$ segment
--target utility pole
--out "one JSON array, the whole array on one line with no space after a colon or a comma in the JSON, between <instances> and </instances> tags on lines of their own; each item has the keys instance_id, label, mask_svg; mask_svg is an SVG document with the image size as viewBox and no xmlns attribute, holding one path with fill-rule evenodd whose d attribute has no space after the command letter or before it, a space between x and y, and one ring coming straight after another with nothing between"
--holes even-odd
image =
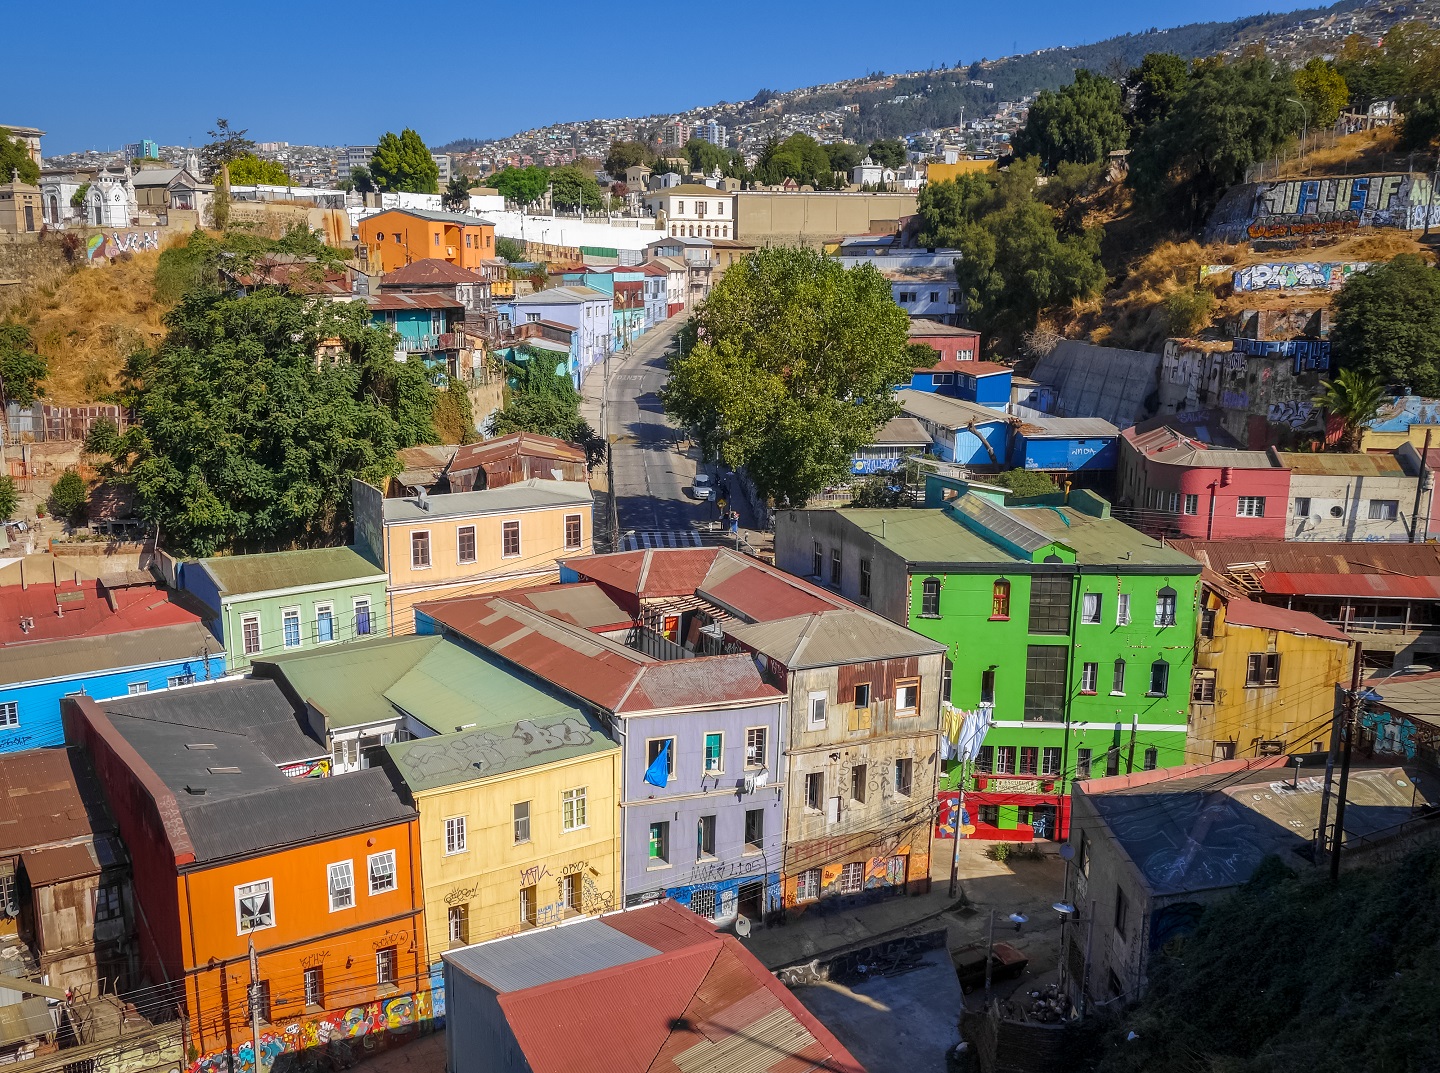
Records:
<instances>
[{"instance_id":1,"label":"utility pole","mask_svg":"<svg viewBox=\"0 0 1440 1073\"><path fill-rule=\"evenodd\" d=\"M1417 476L1417 484L1409 532L1408 543L1416 543L1422 494L1429 478L1428 455L1431 445L1433 427L1427 427L1424 443L1424 448L1421 453ZM1433 491L1432 494L1432 504L1427 513L1433 513Z\"/></svg>"},{"instance_id":2,"label":"utility pole","mask_svg":"<svg viewBox=\"0 0 1440 1073\"><path fill-rule=\"evenodd\" d=\"M1133 765L1137 734L1138 730L1138 712L1132 716L1132 725L1129 740L1127 758L1127 775L1133 774Z\"/></svg>"},{"instance_id":3,"label":"utility pole","mask_svg":"<svg viewBox=\"0 0 1440 1073\"><path fill-rule=\"evenodd\" d=\"M991 995L993 950L994 940L994 925L995 911L992 907L989 914L988 936L987 941L985 971L985 1000L988 1007Z\"/></svg>"},{"instance_id":4,"label":"utility pole","mask_svg":"<svg viewBox=\"0 0 1440 1073\"><path fill-rule=\"evenodd\" d=\"M1355 716L1359 703L1359 693L1358 689L1352 689L1347 700L1347 711L1343 729L1343 749L1340 778L1336 808L1336 820L1330 865L1330 877L1332 882L1338 881L1339 875L1344 833L1344 817L1355 726Z\"/></svg>"},{"instance_id":5,"label":"utility pole","mask_svg":"<svg viewBox=\"0 0 1440 1073\"><path fill-rule=\"evenodd\" d=\"M1337 690L1330 744L1327 754L1324 780L1322 788L1320 819L1315 842L1315 859L1317 863L1327 844L1327 830L1332 781L1335 762L1341 739L1342 723L1354 696L1358 695L1362 660L1362 646L1357 640L1352 647L1352 667L1349 691Z\"/></svg>"},{"instance_id":6,"label":"utility pole","mask_svg":"<svg viewBox=\"0 0 1440 1073\"><path fill-rule=\"evenodd\" d=\"M957 896L958 884L958 869L959 847L963 810L965 777L967 773L969 760L962 760L962 772L959 789L953 813L954 833L950 879L948 896L953 899Z\"/></svg>"},{"instance_id":7,"label":"utility pole","mask_svg":"<svg viewBox=\"0 0 1440 1073\"><path fill-rule=\"evenodd\" d=\"M254 1069L254 1073L265 1073L260 1038L260 1009L261 985L259 981L258 960L252 936L249 941L249 964L250 980L249 989Z\"/></svg>"}]
</instances>

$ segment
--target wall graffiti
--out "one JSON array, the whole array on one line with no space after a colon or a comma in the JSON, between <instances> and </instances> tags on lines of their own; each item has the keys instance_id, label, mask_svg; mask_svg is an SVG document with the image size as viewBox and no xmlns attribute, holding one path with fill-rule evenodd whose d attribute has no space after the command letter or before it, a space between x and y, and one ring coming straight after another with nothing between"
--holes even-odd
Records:
<instances>
[{"instance_id":1,"label":"wall graffiti","mask_svg":"<svg viewBox=\"0 0 1440 1073\"><path fill-rule=\"evenodd\" d=\"M409 1041L434 1029L434 1013L430 991L424 991L287 1022L261 1034L260 1049L264 1068L271 1068L281 1056L293 1056L286 1068L335 1070L349 1068L364 1058L385 1049ZM231 1060L233 1056L233 1073L256 1073L255 1048L250 1039L233 1048L233 1055L225 1050L205 1053L188 1066L188 1073L232 1073Z\"/></svg>"},{"instance_id":2,"label":"wall graffiti","mask_svg":"<svg viewBox=\"0 0 1440 1073\"><path fill-rule=\"evenodd\" d=\"M1236 338L1231 346L1235 355L1266 357L1289 357L1293 359L1293 370L1295 374L1307 371L1326 371L1330 368L1331 345L1329 340L1306 339L1271 340ZM1225 370L1231 370L1228 361Z\"/></svg>"},{"instance_id":3,"label":"wall graffiti","mask_svg":"<svg viewBox=\"0 0 1440 1073\"><path fill-rule=\"evenodd\" d=\"M1314 289L1337 290L1353 275L1364 271L1370 266L1369 262L1296 262L1252 265L1236 270L1233 276L1233 287L1236 292L1271 290Z\"/></svg>"},{"instance_id":4,"label":"wall graffiti","mask_svg":"<svg viewBox=\"0 0 1440 1073\"><path fill-rule=\"evenodd\" d=\"M1296 400L1268 405L1266 417L1271 424L1284 425L1294 430L1299 430L1309 422L1314 413L1314 405L1310 402Z\"/></svg>"},{"instance_id":5,"label":"wall graffiti","mask_svg":"<svg viewBox=\"0 0 1440 1073\"><path fill-rule=\"evenodd\" d=\"M524 867L520 873L520 882L522 886L534 885L551 874L547 865L542 864Z\"/></svg>"},{"instance_id":6,"label":"wall graffiti","mask_svg":"<svg viewBox=\"0 0 1440 1073\"><path fill-rule=\"evenodd\" d=\"M1416 728L1411 721L1402 717L1393 717L1387 713L1365 711L1363 707L1359 719L1360 726L1374 735L1374 751L1379 754L1403 756L1408 760L1415 760L1417 745Z\"/></svg>"},{"instance_id":7,"label":"wall graffiti","mask_svg":"<svg viewBox=\"0 0 1440 1073\"><path fill-rule=\"evenodd\" d=\"M387 931L378 938L371 941L372 948L377 951L387 947L393 947L405 948L409 946L410 936L408 930L403 929L396 931Z\"/></svg>"},{"instance_id":8,"label":"wall graffiti","mask_svg":"<svg viewBox=\"0 0 1440 1073\"><path fill-rule=\"evenodd\" d=\"M284 766L280 769L285 776L298 778L325 777L331 773L332 759L327 757L322 759L305 761Z\"/></svg>"},{"instance_id":9,"label":"wall graffiti","mask_svg":"<svg viewBox=\"0 0 1440 1073\"><path fill-rule=\"evenodd\" d=\"M92 235L86 241L86 255L87 261L112 258L124 253L131 253L160 249L160 233L157 229L149 231L115 231L107 235L103 233Z\"/></svg>"},{"instance_id":10,"label":"wall graffiti","mask_svg":"<svg viewBox=\"0 0 1440 1073\"><path fill-rule=\"evenodd\" d=\"M468 887L456 887L446 893L443 900L447 906L473 900L478 894L479 884Z\"/></svg>"},{"instance_id":11,"label":"wall graffiti","mask_svg":"<svg viewBox=\"0 0 1440 1073\"><path fill-rule=\"evenodd\" d=\"M1392 173L1361 176L1285 180L1247 184L1232 189L1212 216L1206 235L1206 241L1289 238L1338 233L1362 227L1417 229L1440 222L1440 205L1436 204L1430 176L1417 173Z\"/></svg>"},{"instance_id":12,"label":"wall graffiti","mask_svg":"<svg viewBox=\"0 0 1440 1073\"><path fill-rule=\"evenodd\" d=\"M609 742L601 730L574 716L543 726L527 719L518 721L510 734L504 735L487 729L407 743L406 770L425 781L464 775L470 778L519 766L519 760L553 750Z\"/></svg>"}]
</instances>

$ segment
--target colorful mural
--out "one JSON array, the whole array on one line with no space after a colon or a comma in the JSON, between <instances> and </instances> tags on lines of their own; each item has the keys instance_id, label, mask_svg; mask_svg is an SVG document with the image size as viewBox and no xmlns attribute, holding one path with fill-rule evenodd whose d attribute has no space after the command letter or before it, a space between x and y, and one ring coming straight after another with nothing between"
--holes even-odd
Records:
<instances>
[{"instance_id":1,"label":"colorful mural","mask_svg":"<svg viewBox=\"0 0 1440 1073\"><path fill-rule=\"evenodd\" d=\"M1418 173L1392 173L1319 179L1295 179L1245 184L1232 188L1212 215L1205 237L1206 242L1293 238L1337 234L1363 227L1381 227L1416 230L1440 222L1440 208L1435 203L1430 176Z\"/></svg>"},{"instance_id":2,"label":"colorful mural","mask_svg":"<svg viewBox=\"0 0 1440 1073\"><path fill-rule=\"evenodd\" d=\"M158 250L160 245L160 230L114 232L107 235L103 233L93 234L87 239L85 248L87 262L92 262L97 259L107 259L115 257L122 253L150 250Z\"/></svg>"},{"instance_id":3,"label":"colorful mural","mask_svg":"<svg viewBox=\"0 0 1440 1073\"><path fill-rule=\"evenodd\" d=\"M1369 262L1295 262L1251 265L1233 272L1233 288L1237 293L1264 290L1313 289L1337 290L1354 274L1365 271L1370 266Z\"/></svg>"},{"instance_id":4,"label":"colorful mural","mask_svg":"<svg viewBox=\"0 0 1440 1073\"><path fill-rule=\"evenodd\" d=\"M287 1069L344 1069L375 1053L410 1041L436 1029L431 991L420 991L316 1016L272 1024L260 1037L261 1073L273 1069L282 1057L289 1056L284 1064ZM248 1039L234 1047L232 1064L230 1053L224 1050L205 1053L188 1066L188 1073L256 1073L254 1041Z\"/></svg>"}]
</instances>

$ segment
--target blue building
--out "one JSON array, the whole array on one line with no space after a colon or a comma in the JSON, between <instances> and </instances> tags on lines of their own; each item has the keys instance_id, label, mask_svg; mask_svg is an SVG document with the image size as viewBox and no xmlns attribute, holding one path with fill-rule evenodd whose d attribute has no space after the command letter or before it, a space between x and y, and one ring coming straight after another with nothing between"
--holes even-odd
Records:
<instances>
[{"instance_id":1,"label":"blue building","mask_svg":"<svg viewBox=\"0 0 1440 1073\"><path fill-rule=\"evenodd\" d=\"M857 451L851 458L851 473L858 476L891 472L901 469L905 457L931 450L931 437L923 424L915 418L902 415L892 419L877 433L872 444Z\"/></svg>"},{"instance_id":2,"label":"blue building","mask_svg":"<svg viewBox=\"0 0 1440 1073\"><path fill-rule=\"evenodd\" d=\"M402 361L412 354L418 354L433 375L458 376L459 354L461 342L459 331L463 324L466 310L464 304L456 298L433 292L386 292L366 298L375 325L390 328L397 335L396 358Z\"/></svg>"},{"instance_id":3,"label":"blue building","mask_svg":"<svg viewBox=\"0 0 1440 1073\"><path fill-rule=\"evenodd\" d=\"M903 414L918 420L930 437L932 453L939 459L979 468L1004 469L1011 452L1012 435L1018 420L1000 411L964 400L906 388L896 394Z\"/></svg>"},{"instance_id":4,"label":"blue building","mask_svg":"<svg viewBox=\"0 0 1440 1073\"><path fill-rule=\"evenodd\" d=\"M1095 418L1029 417L1015 430L1009 454L1010 467L1068 473L1113 470L1117 467L1119 430L1110 422Z\"/></svg>"},{"instance_id":5,"label":"blue building","mask_svg":"<svg viewBox=\"0 0 1440 1073\"><path fill-rule=\"evenodd\" d=\"M962 361L941 360L930 368L914 370L908 389L967 401L998 410L1005 411L1010 402L1012 371L1009 367L996 363L970 360Z\"/></svg>"}]
</instances>

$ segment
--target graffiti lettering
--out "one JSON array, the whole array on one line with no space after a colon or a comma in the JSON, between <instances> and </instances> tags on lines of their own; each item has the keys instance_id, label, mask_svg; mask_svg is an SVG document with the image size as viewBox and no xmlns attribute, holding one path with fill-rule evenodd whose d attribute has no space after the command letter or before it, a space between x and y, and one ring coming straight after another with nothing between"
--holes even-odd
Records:
<instances>
[{"instance_id":1,"label":"graffiti lettering","mask_svg":"<svg viewBox=\"0 0 1440 1073\"><path fill-rule=\"evenodd\" d=\"M1314 413L1313 403L1301 401L1288 402L1271 404L1267 409L1267 421L1273 424L1284 425L1292 429L1298 430L1307 424Z\"/></svg>"},{"instance_id":2,"label":"graffiti lettering","mask_svg":"<svg viewBox=\"0 0 1440 1073\"><path fill-rule=\"evenodd\" d=\"M376 950L392 946L405 947L409 945L409 934L407 930L393 931L386 931L381 937L372 941L372 948Z\"/></svg>"},{"instance_id":3,"label":"graffiti lettering","mask_svg":"<svg viewBox=\"0 0 1440 1073\"><path fill-rule=\"evenodd\" d=\"M1417 229L1440 221L1440 207L1436 204L1429 175L1415 173L1394 173L1321 179L1296 179L1257 183L1236 188L1216 212L1207 231L1206 241L1285 238L1321 234L1332 234L1361 227Z\"/></svg>"},{"instance_id":4,"label":"graffiti lettering","mask_svg":"<svg viewBox=\"0 0 1440 1073\"><path fill-rule=\"evenodd\" d=\"M327 949L306 954L301 957L300 961L303 968L314 968L323 966L323 962L330 957L330 951Z\"/></svg>"},{"instance_id":5,"label":"graffiti lettering","mask_svg":"<svg viewBox=\"0 0 1440 1073\"><path fill-rule=\"evenodd\" d=\"M407 756L408 764L419 777L426 779L465 776L473 778L499 770L504 770L533 755L556 749L588 744L604 740L602 730L573 715L552 724L538 727L532 720L519 720L510 734L502 734L487 729L413 742Z\"/></svg>"},{"instance_id":6,"label":"graffiti lettering","mask_svg":"<svg viewBox=\"0 0 1440 1073\"><path fill-rule=\"evenodd\" d=\"M1354 274L1364 271L1370 266L1368 262L1302 262L1253 265L1234 271L1233 285L1235 292L1296 289L1338 289Z\"/></svg>"},{"instance_id":7,"label":"graffiti lettering","mask_svg":"<svg viewBox=\"0 0 1440 1073\"><path fill-rule=\"evenodd\" d=\"M546 864L528 866L520 872L520 882L522 886L534 885L551 874Z\"/></svg>"},{"instance_id":8,"label":"graffiti lettering","mask_svg":"<svg viewBox=\"0 0 1440 1073\"><path fill-rule=\"evenodd\" d=\"M86 253L87 261L93 261L97 258L113 258L122 253L130 253L159 249L159 230L152 231L112 232L108 238L103 234L91 235L86 244Z\"/></svg>"},{"instance_id":9,"label":"graffiti lettering","mask_svg":"<svg viewBox=\"0 0 1440 1073\"><path fill-rule=\"evenodd\" d=\"M582 872L587 868L588 862L584 861L578 861L567 865L562 868L561 875L566 876Z\"/></svg>"},{"instance_id":10,"label":"graffiti lettering","mask_svg":"<svg viewBox=\"0 0 1440 1073\"><path fill-rule=\"evenodd\" d=\"M474 899L478 892L478 884L467 888L458 887L451 890L444 896L444 902L448 906L463 902L467 902Z\"/></svg>"}]
</instances>

